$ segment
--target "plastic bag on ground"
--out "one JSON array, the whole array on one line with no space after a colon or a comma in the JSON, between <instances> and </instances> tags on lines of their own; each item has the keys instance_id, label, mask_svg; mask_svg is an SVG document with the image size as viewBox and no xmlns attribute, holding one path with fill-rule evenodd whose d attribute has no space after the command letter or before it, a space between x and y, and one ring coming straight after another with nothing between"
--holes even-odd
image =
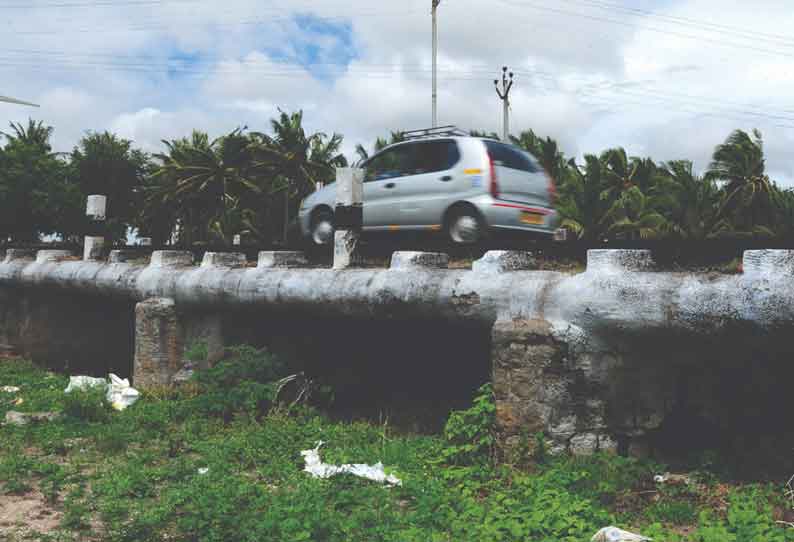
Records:
<instances>
[{"instance_id":1,"label":"plastic bag on ground","mask_svg":"<svg viewBox=\"0 0 794 542\"><path fill-rule=\"evenodd\" d=\"M104 386L107 388L106 399L115 410L123 410L135 403L138 399L140 394L137 390L131 387L128 379L122 379L114 374L109 374L110 383L105 379L86 376L72 376L64 393L69 393L75 390L84 390L95 387Z\"/></svg>"},{"instance_id":2,"label":"plastic bag on ground","mask_svg":"<svg viewBox=\"0 0 794 542\"><path fill-rule=\"evenodd\" d=\"M613 526L609 526L601 529L591 538L591 542L644 542L651 541L652 539L644 536L626 531Z\"/></svg>"},{"instance_id":3,"label":"plastic bag on ground","mask_svg":"<svg viewBox=\"0 0 794 542\"><path fill-rule=\"evenodd\" d=\"M16 393L20 391L20 388L15 386L2 386L4 387L0 387L0 392L7 393Z\"/></svg>"},{"instance_id":4,"label":"plastic bag on ground","mask_svg":"<svg viewBox=\"0 0 794 542\"><path fill-rule=\"evenodd\" d=\"M79 390L82 391L94 387L103 386L107 386L107 382L106 379L86 376L71 376L67 387L64 391L65 393L69 393L75 390Z\"/></svg>"},{"instance_id":5,"label":"plastic bag on ground","mask_svg":"<svg viewBox=\"0 0 794 542\"><path fill-rule=\"evenodd\" d=\"M135 403L140 396L139 391L131 387L128 379L122 379L114 374L109 374L110 384L107 393L107 400L115 410L123 410Z\"/></svg>"},{"instance_id":6,"label":"plastic bag on ground","mask_svg":"<svg viewBox=\"0 0 794 542\"><path fill-rule=\"evenodd\" d=\"M319 448L323 445L323 441L318 441L314 449L301 451L301 455L304 457L305 465L304 471L309 473L316 478L329 478L337 474L344 473L348 473L378 482L393 485L402 485L402 481L393 475L387 475L381 462L374 465L362 464L350 464L336 465L326 464L321 461L319 454Z\"/></svg>"}]
</instances>

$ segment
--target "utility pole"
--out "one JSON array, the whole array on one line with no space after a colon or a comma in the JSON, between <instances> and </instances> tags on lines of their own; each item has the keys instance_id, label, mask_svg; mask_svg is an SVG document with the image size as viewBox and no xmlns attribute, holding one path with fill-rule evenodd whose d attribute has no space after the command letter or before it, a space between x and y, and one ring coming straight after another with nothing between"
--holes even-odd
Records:
<instances>
[{"instance_id":1,"label":"utility pole","mask_svg":"<svg viewBox=\"0 0 794 542\"><path fill-rule=\"evenodd\" d=\"M0 96L0 102L13 104L29 106L34 107L40 107L39 105L23 101L13 98L4 96Z\"/></svg>"},{"instance_id":2,"label":"utility pole","mask_svg":"<svg viewBox=\"0 0 794 542\"><path fill-rule=\"evenodd\" d=\"M502 87L500 91L498 78L494 80L495 89L498 96L503 102L503 140L508 143L509 140L509 94L512 88L514 82L513 79L514 75L512 71L508 73L508 68L504 65L502 76Z\"/></svg>"},{"instance_id":3,"label":"utility pole","mask_svg":"<svg viewBox=\"0 0 794 542\"><path fill-rule=\"evenodd\" d=\"M437 117L437 59L438 47L437 24L437 9L441 0L431 0L432 4L432 127L434 128L438 126Z\"/></svg>"}]
</instances>

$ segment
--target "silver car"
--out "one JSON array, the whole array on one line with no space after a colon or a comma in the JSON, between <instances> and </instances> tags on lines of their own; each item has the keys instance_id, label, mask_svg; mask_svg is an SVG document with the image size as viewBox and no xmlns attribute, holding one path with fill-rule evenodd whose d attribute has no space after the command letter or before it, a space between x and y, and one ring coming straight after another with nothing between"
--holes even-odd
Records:
<instances>
[{"instance_id":1,"label":"silver car","mask_svg":"<svg viewBox=\"0 0 794 542\"><path fill-rule=\"evenodd\" d=\"M531 155L516 147L491 139L457 135L434 135L415 137L387 147L360 165L365 171L363 190L363 231L443 231L454 244L475 244L495 229L533 232L553 236L560 221L554 208L555 190L554 182ZM301 204L298 218L302 234L312 245L332 244L336 186L329 184L306 198Z\"/></svg>"}]
</instances>

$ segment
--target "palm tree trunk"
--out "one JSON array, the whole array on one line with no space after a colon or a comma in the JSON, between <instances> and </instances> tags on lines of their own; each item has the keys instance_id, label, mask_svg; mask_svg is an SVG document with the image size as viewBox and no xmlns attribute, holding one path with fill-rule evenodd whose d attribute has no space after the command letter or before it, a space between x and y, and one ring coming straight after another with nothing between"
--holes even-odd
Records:
<instances>
[{"instance_id":1,"label":"palm tree trunk","mask_svg":"<svg viewBox=\"0 0 794 542\"><path fill-rule=\"evenodd\" d=\"M289 214L289 191L287 188L284 193L285 195L284 219L283 230L283 244L286 246L288 242Z\"/></svg>"}]
</instances>

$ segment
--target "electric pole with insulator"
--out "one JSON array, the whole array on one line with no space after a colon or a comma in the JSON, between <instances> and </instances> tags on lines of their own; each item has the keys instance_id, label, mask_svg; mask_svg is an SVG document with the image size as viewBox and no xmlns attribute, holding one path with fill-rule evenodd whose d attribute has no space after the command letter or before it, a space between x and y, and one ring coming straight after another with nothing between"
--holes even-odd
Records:
<instances>
[{"instance_id":1,"label":"electric pole with insulator","mask_svg":"<svg viewBox=\"0 0 794 542\"><path fill-rule=\"evenodd\" d=\"M437 9L441 0L431 0L432 4L432 126L433 128L437 127L437 59L438 47L437 24Z\"/></svg>"},{"instance_id":2,"label":"electric pole with insulator","mask_svg":"<svg viewBox=\"0 0 794 542\"><path fill-rule=\"evenodd\" d=\"M495 78L494 82L496 93L503 102L503 139L505 142L509 141L509 94L512 88L514 82L513 79L514 75L512 71L508 73L508 68L504 65L502 76L502 89L499 88L499 80Z\"/></svg>"}]
</instances>

